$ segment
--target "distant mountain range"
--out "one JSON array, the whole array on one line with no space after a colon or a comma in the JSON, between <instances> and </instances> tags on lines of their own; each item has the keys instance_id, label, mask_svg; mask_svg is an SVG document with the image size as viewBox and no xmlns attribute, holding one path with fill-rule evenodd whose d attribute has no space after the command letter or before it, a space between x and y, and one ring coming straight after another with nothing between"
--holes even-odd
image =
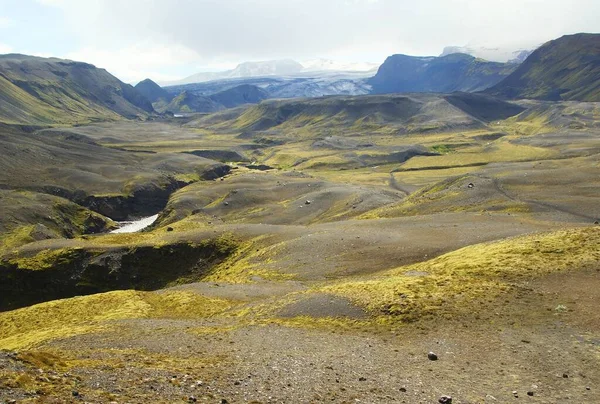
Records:
<instances>
[{"instance_id":1,"label":"distant mountain range","mask_svg":"<svg viewBox=\"0 0 600 404\"><path fill-rule=\"evenodd\" d=\"M487 91L490 94L512 99L525 98L556 101L561 100L600 101L600 34L578 34L565 36L547 43L532 53L510 76Z\"/></svg>"},{"instance_id":2,"label":"distant mountain range","mask_svg":"<svg viewBox=\"0 0 600 404\"><path fill-rule=\"evenodd\" d=\"M16 54L0 55L0 122L11 123L41 124L58 123L68 124L87 122L94 120L113 120L125 118L137 118L146 116L153 111L151 103L130 85L122 82L103 69L99 69L90 64L53 58L49 59Z\"/></svg>"},{"instance_id":3,"label":"distant mountain range","mask_svg":"<svg viewBox=\"0 0 600 404\"><path fill-rule=\"evenodd\" d=\"M150 79L146 79L135 86L136 90L150 100L155 110L161 113L167 112L174 113L215 112L223 109L230 108L245 104L255 104L269 98L269 94L265 91L257 86L246 84L237 85L206 96L200 93L184 89L169 92L159 86Z\"/></svg>"},{"instance_id":4,"label":"distant mountain range","mask_svg":"<svg viewBox=\"0 0 600 404\"><path fill-rule=\"evenodd\" d=\"M301 63L288 59L257 62L247 62L239 64L236 68L229 70L217 72L204 72L195 74L178 81L160 83L165 86L169 86L199 83L218 80L264 77L285 77L304 76L309 75L314 77L316 73L321 73L325 75L332 72L344 72L365 77L373 75L369 73L377 69L378 65L370 63L348 63L338 62L326 59L314 59Z\"/></svg>"},{"instance_id":5,"label":"distant mountain range","mask_svg":"<svg viewBox=\"0 0 600 404\"><path fill-rule=\"evenodd\" d=\"M452 53L441 57L390 56L377 72L367 70L371 65L342 64L326 60L316 60L302 64L290 60L242 64L228 73L231 78L162 88L151 80L144 80L134 87L122 82L103 69L99 69L90 64L53 58L49 59L15 54L0 55L0 122L12 124L76 124L94 121L124 119L145 119L157 112L187 113L200 112L213 112L246 104L255 104L271 98L306 98L330 95L354 95L419 92L443 93L462 92L485 92L489 95L506 99L519 99L600 101L600 34L579 34L565 36L545 44L531 54L520 64L491 62L461 53ZM336 69L356 69L353 71L340 71Z\"/></svg>"},{"instance_id":6,"label":"distant mountain range","mask_svg":"<svg viewBox=\"0 0 600 404\"><path fill-rule=\"evenodd\" d=\"M456 53L440 57L419 57L404 55L394 55L389 57L379 69L376 75L367 82L373 87L373 93L429 92L447 93L457 91L471 92L484 90L496 84L506 77L516 69L517 65L485 61L466 54Z\"/></svg>"}]
</instances>

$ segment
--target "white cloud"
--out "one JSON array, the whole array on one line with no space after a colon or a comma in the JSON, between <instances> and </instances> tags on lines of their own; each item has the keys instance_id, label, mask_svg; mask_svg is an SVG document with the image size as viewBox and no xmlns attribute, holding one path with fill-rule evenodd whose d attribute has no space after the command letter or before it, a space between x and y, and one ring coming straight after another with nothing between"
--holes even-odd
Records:
<instances>
[{"instance_id":1,"label":"white cloud","mask_svg":"<svg viewBox=\"0 0 600 404\"><path fill-rule=\"evenodd\" d=\"M13 48L7 45L0 43L0 54L6 54L11 53L13 52Z\"/></svg>"},{"instance_id":2,"label":"white cloud","mask_svg":"<svg viewBox=\"0 0 600 404\"><path fill-rule=\"evenodd\" d=\"M177 66L195 63L200 57L195 51L178 44L171 45L155 43L144 41L129 46L114 50L108 50L92 47L88 47L66 54L66 58L79 61L84 61L105 69L122 80L128 82L139 81L148 77L157 80L169 81L181 78L176 75L161 73Z\"/></svg>"},{"instance_id":3,"label":"white cloud","mask_svg":"<svg viewBox=\"0 0 600 404\"><path fill-rule=\"evenodd\" d=\"M343 49L352 49L356 55L371 54L375 48L382 55L396 52L436 54L449 44L466 44L473 41L493 41L499 46L514 42L537 42L549 40L568 32L597 30L598 26L594 16L600 15L600 3L595 0L506 0L502 2L475 0L422 0L418 2L401 0L175 0L165 2L142 0L37 0L62 8L74 31L82 41L92 43L101 49L119 42L149 38L167 43L180 44L197 52L205 61L216 58L241 60L290 57L299 59L319 55L328 55Z\"/></svg>"},{"instance_id":4,"label":"white cloud","mask_svg":"<svg viewBox=\"0 0 600 404\"><path fill-rule=\"evenodd\" d=\"M36 2L46 6L61 7L68 5L68 0L36 0Z\"/></svg>"},{"instance_id":5,"label":"white cloud","mask_svg":"<svg viewBox=\"0 0 600 404\"><path fill-rule=\"evenodd\" d=\"M72 52L75 57L104 67L128 80L143 74L134 72L158 72L168 76L175 66L195 65L205 67L234 64L248 60L265 60L278 58L309 59L316 57L341 58L347 61L366 61L381 62L390 54L438 55L448 45L484 44L488 47L519 48L533 46L568 33L598 31L597 17L600 13L600 2L595 0L505 0L501 2L484 0L322 0L88 0L36 0L41 4L57 8L63 15L65 28L80 44L81 50Z\"/></svg>"},{"instance_id":6,"label":"white cloud","mask_svg":"<svg viewBox=\"0 0 600 404\"><path fill-rule=\"evenodd\" d=\"M6 17L0 16L0 29L9 27L13 25L13 21L10 19Z\"/></svg>"}]
</instances>

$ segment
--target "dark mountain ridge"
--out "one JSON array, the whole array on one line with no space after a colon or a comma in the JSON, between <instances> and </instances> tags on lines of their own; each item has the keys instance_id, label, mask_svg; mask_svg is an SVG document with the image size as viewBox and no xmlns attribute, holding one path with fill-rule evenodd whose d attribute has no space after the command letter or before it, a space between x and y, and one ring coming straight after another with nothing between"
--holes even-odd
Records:
<instances>
[{"instance_id":1,"label":"dark mountain ridge","mask_svg":"<svg viewBox=\"0 0 600 404\"><path fill-rule=\"evenodd\" d=\"M566 100L589 101L600 101L600 34L582 34L567 35L555 40L548 42L534 52L509 76L485 92L490 94L513 99L524 98L554 101Z\"/></svg>"},{"instance_id":2,"label":"dark mountain ridge","mask_svg":"<svg viewBox=\"0 0 600 404\"><path fill-rule=\"evenodd\" d=\"M456 53L440 57L418 57L399 54L388 57L375 76L367 82L373 87L372 92L377 94L390 93L423 92L431 92L448 93L456 91L470 92L481 91L498 83L516 69L516 65L487 61L465 54Z\"/></svg>"}]
</instances>

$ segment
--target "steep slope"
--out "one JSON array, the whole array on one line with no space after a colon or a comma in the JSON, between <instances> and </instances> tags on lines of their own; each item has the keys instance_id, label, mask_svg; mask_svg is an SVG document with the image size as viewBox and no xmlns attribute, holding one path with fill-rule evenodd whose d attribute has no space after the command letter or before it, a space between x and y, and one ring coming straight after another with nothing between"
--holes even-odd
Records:
<instances>
[{"instance_id":1,"label":"steep slope","mask_svg":"<svg viewBox=\"0 0 600 404\"><path fill-rule=\"evenodd\" d=\"M548 42L531 54L517 70L505 79L487 91L491 94L508 98L526 98L555 101L560 100L600 101L600 34L578 34L564 36L558 39Z\"/></svg>"},{"instance_id":2,"label":"steep slope","mask_svg":"<svg viewBox=\"0 0 600 404\"><path fill-rule=\"evenodd\" d=\"M139 83L134 87L137 91L152 103L154 103L160 100L164 100L169 103L173 97L172 95L150 79L145 79Z\"/></svg>"},{"instance_id":3,"label":"steep slope","mask_svg":"<svg viewBox=\"0 0 600 404\"><path fill-rule=\"evenodd\" d=\"M48 59L22 55L9 54L0 56L0 100L4 106L0 109L0 121L10 123L45 124L59 123L63 124L87 122L95 120L99 120L142 117L154 111L149 101L131 86L122 82L103 69L99 69L89 64L52 58Z\"/></svg>"},{"instance_id":4,"label":"steep slope","mask_svg":"<svg viewBox=\"0 0 600 404\"><path fill-rule=\"evenodd\" d=\"M373 88L373 93L418 92L430 92L479 91L490 87L499 82L513 71L517 67L514 65L485 61L466 54L452 54L442 57L418 57L403 55L394 55L389 57L380 68L376 75L369 82Z\"/></svg>"},{"instance_id":5,"label":"steep slope","mask_svg":"<svg viewBox=\"0 0 600 404\"><path fill-rule=\"evenodd\" d=\"M245 104L256 104L270 97L269 94L264 90L256 86L250 85L241 85L236 87L226 90L210 96L211 99L227 108L230 108Z\"/></svg>"}]
</instances>

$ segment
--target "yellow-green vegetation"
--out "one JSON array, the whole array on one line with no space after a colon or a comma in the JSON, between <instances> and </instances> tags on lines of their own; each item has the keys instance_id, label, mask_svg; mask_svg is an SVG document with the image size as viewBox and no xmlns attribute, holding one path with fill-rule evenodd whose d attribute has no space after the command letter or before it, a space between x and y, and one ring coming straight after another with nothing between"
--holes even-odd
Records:
<instances>
[{"instance_id":1,"label":"yellow-green vegetation","mask_svg":"<svg viewBox=\"0 0 600 404\"><path fill-rule=\"evenodd\" d=\"M78 257L83 250L82 248L61 248L59 249L45 249L32 256L12 257L8 259L9 263L17 266L22 269L33 271L40 271L49 270L70 263Z\"/></svg>"},{"instance_id":2,"label":"yellow-green vegetation","mask_svg":"<svg viewBox=\"0 0 600 404\"><path fill-rule=\"evenodd\" d=\"M14 56L8 55L0 60L0 99L3 105L0 115L0 122L19 124L74 124L91 122L99 120L113 121L121 119L125 116L134 116L143 117L152 110L150 104L133 89L105 71L86 64L62 61L57 59L46 59L24 56Z\"/></svg>"},{"instance_id":3,"label":"yellow-green vegetation","mask_svg":"<svg viewBox=\"0 0 600 404\"><path fill-rule=\"evenodd\" d=\"M245 283L252 282L252 277L257 277L268 280L286 280L293 279L294 275L285 274L275 271L271 271L264 268L268 264L273 263L271 257L280 246L279 244L275 244L267 246L261 246L261 242L266 240L271 236L266 235L255 238L246 242L239 246L235 253L218 266L205 280L215 282Z\"/></svg>"},{"instance_id":4,"label":"yellow-green vegetation","mask_svg":"<svg viewBox=\"0 0 600 404\"><path fill-rule=\"evenodd\" d=\"M483 146L475 146L468 148L461 149L459 153L452 153L439 156L421 156L412 158L402 166L401 170L419 170L431 168L443 168L467 166L486 164L495 162L520 161L525 161L547 159L556 157L557 153L545 148L536 147L521 145L516 145L505 141Z\"/></svg>"},{"instance_id":5,"label":"yellow-green vegetation","mask_svg":"<svg viewBox=\"0 0 600 404\"><path fill-rule=\"evenodd\" d=\"M548 233L523 236L487 243L469 246L427 261L391 270L373 278L348 281L317 288L321 292L332 293L347 297L378 315L405 321L411 321L425 316L440 314L450 316L458 310L468 310L475 299L486 297L491 298L511 289L514 282L542 276L553 272L572 271L600 264L600 228L594 227L559 231Z\"/></svg>"},{"instance_id":6,"label":"yellow-green vegetation","mask_svg":"<svg viewBox=\"0 0 600 404\"><path fill-rule=\"evenodd\" d=\"M48 302L13 311L0 313L0 349L7 349L11 350L29 348L45 341L87 333L105 331L114 327L114 320L149 318L200 318L213 316L229 309L233 303L220 299L211 299L191 292L179 291L149 292L127 291L117 291L107 293Z\"/></svg>"},{"instance_id":7,"label":"yellow-green vegetation","mask_svg":"<svg viewBox=\"0 0 600 404\"><path fill-rule=\"evenodd\" d=\"M398 203L381 207L362 214L358 219L374 219L386 217L395 217L421 215L448 212L495 212L526 213L530 211L530 207L527 203L509 198L501 192L500 188L493 179L464 175L465 176L450 177L414 192ZM477 184L473 189L469 188L471 180Z\"/></svg>"},{"instance_id":8,"label":"yellow-green vegetation","mask_svg":"<svg viewBox=\"0 0 600 404\"><path fill-rule=\"evenodd\" d=\"M4 233L0 234L0 252L10 251L15 248L26 244L35 241L31 234L34 231L35 227L34 225L30 225L26 226L21 226L11 231Z\"/></svg>"}]
</instances>

